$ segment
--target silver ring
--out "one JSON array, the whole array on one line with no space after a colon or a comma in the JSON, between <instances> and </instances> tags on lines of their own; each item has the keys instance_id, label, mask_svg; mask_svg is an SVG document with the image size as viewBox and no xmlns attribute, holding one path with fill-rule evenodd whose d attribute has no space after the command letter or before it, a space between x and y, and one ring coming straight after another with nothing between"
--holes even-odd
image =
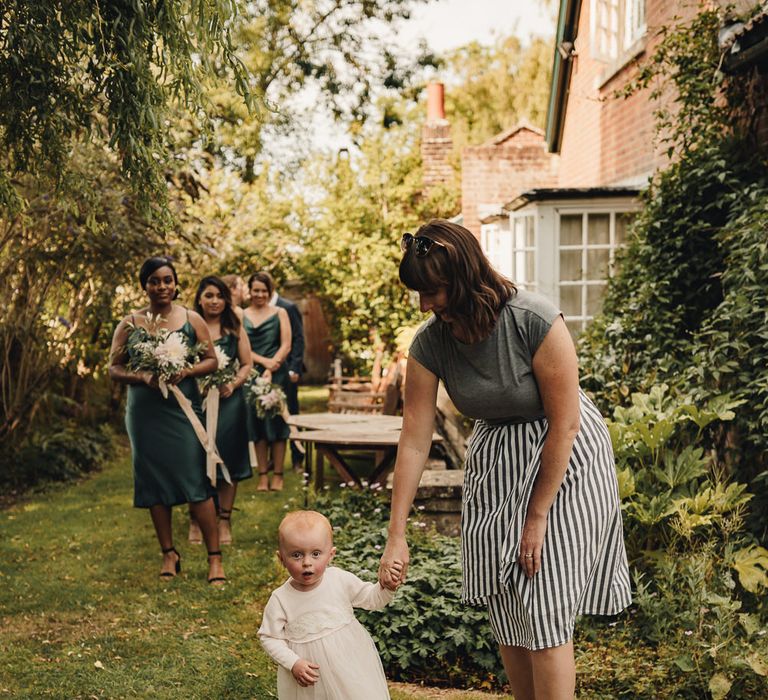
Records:
<instances>
[{"instance_id":1,"label":"silver ring","mask_svg":"<svg viewBox=\"0 0 768 700\"><path fill-rule=\"evenodd\" d=\"M525 553L524 558L533 558L533 554L526 554Z\"/></svg>"}]
</instances>

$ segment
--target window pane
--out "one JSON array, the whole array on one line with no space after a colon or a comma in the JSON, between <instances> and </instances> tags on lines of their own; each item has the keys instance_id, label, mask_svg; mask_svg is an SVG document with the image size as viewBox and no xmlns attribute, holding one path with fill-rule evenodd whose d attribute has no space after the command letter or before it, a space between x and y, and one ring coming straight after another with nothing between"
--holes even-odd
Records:
<instances>
[{"instance_id":1,"label":"window pane","mask_svg":"<svg viewBox=\"0 0 768 700\"><path fill-rule=\"evenodd\" d=\"M587 285L587 316L596 316L601 310L605 293L606 285L603 284L599 285Z\"/></svg>"},{"instance_id":2,"label":"window pane","mask_svg":"<svg viewBox=\"0 0 768 700\"><path fill-rule=\"evenodd\" d=\"M586 279L593 280L603 280L608 277L609 249L601 249L593 250L591 249L587 251L587 264ZM561 251L561 260L563 254Z\"/></svg>"},{"instance_id":3,"label":"window pane","mask_svg":"<svg viewBox=\"0 0 768 700\"><path fill-rule=\"evenodd\" d=\"M576 338L581 332L583 330L584 324L581 320L567 320L566 325L571 334L573 338Z\"/></svg>"},{"instance_id":4,"label":"window pane","mask_svg":"<svg viewBox=\"0 0 768 700\"><path fill-rule=\"evenodd\" d=\"M525 276L526 282L531 283L535 282L535 254L532 252L527 252L526 254L525 267L526 265Z\"/></svg>"},{"instance_id":5,"label":"window pane","mask_svg":"<svg viewBox=\"0 0 768 700\"><path fill-rule=\"evenodd\" d=\"M527 216L525 220L526 226L526 247L535 247L535 225L533 216Z\"/></svg>"},{"instance_id":6,"label":"window pane","mask_svg":"<svg viewBox=\"0 0 768 700\"><path fill-rule=\"evenodd\" d=\"M564 286L560 285L560 307L565 316L582 316L582 285Z\"/></svg>"},{"instance_id":7,"label":"window pane","mask_svg":"<svg viewBox=\"0 0 768 700\"><path fill-rule=\"evenodd\" d=\"M560 250L560 281L574 281L582 279L582 250Z\"/></svg>"},{"instance_id":8,"label":"window pane","mask_svg":"<svg viewBox=\"0 0 768 700\"><path fill-rule=\"evenodd\" d=\"M635 214L631 212L624 213L616 213L615 230L615 245L621 245L626 242L628 229L634 219Z\"/></svg>"},{"instance_id":9,"label":"window pane","mask_svg":"<svg viewBox=\"0 0 768 700\"><path fill-rule=\"evenodd\" d=\"M525 245L524 228L524 220L520 218L513 219L514 231L514 246L517 251Z\"/></svg>"},{"instance_id":10,"label":"window pane","mask_svg":"<svg viewBox=\"0 0 768 700\"><path fill-rule=\"evenodd\" d=\"M610 242L610 214L590 214L588 217L588 222L587 241L589 245L608 245Z\"/></svg>"},{"instance_id":11,"label":"window pane","mask_svg":"<svg viewBox=\"0 0 768 700\"><path fill-rule=\"evenodd\" d=\"M575 215L561 215L560 220L560 246L571 245L583 245L582 234L582 214Z\"/></svg>"}]
</instances>

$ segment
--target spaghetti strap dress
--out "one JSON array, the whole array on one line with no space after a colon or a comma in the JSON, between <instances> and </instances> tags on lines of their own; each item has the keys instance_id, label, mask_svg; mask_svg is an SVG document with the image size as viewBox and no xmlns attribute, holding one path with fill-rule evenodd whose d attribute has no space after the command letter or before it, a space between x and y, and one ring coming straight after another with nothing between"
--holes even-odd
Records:
<instances>
[{"instance_id":1,"label":"spaghetti strap dress","mask_svg":"<svg viewBox=\"0 0 768 700\"><path fill-rule=\"evenodd\" d=\"M130 384L128 388L126 411L126 426L131 445L134 477L134 507L147 508L157 505L171 506L206 501L213 493L206 475L205 453L192 427L172 393L165 399L159 389L142 384ZM195 377L186 377L177 386L191 402L202 421L201 397ZM191 346L198 342L195 331L188 318L179 331ZM135 353L135 344L140 336L134 329L128 337L127 351L130 357Z\"/></svg>"},{"instance_id":2,"label":"spaghetti strap dress","mask_svg":"<svg viewBox=\"0 0 768 700\"><path fill-rule=\"evenodd\" d=\"M248 318L244 315L244 323L252 351L266 357L273 357L280 347L280 322L278 313L277 312L255 327ZM249 439L254 442L265 440L270 443L280 440L287 440L290 434L290 428L281 416L263 419L256 416L255 409L249 405ZM272 382L281 386L287 381L287 367L283 364L277 371L272 373ZM263 367L257 366L258 372L263 372Z\"/></svg>"},{"instance_id":3,"label":"spaghetti strap dress","mask_svg":"<svg viewBox=\"0 0 768 700\"><path fill-rule=\"evenodd\" d=\"M558 646L571 640L577 614L615 615L631 603L631 590L612 447L608 430L596 406L579 390L580 426L564 478L548 514L540 571L529 579L517 561L528 503L541 463L542 449L549 429L532 367L533 356L560 312L546 299L530 292L518 291L501 311L491 335L478 343L464 344L453 337L447 324L434 316L416 333L410 351L411 357L439 377L457 408L465 415L477 419L466 451L461 528L464 602L487 604L494 633L500 643L534 650Z\"/></svg>"},{"instance_id":4,"label":"spaghetti strap dress","mask_svg":"<svg viewBox=\"0 0 768 700\"><path fill-rule=\"evenodd\" d=\"M242 387L238 387L228 398L219 398L219 412L216 436L216 445L233 482L240 481L250 478L253 474L249 459L248 444L248 409L246 404ZM238 358L238 336L231 334L227 334L214 342L227 354L231 362ZM217 480L224 479L219 465L217 470Z\"/></svg>"}]
</instances>

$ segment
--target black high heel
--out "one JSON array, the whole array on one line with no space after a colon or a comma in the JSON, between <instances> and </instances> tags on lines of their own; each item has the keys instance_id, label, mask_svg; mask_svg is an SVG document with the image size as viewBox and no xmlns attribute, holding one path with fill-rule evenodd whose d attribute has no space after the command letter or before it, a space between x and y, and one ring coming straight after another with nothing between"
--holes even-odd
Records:
<instances>
[{"instance_id":1,"label":"black high heel","mask_svg":"<svg viewBox=\"0 0 768 700\"><path fill-rule=\"evenodd\" d=\"M226 576L219 576L215 577L208 577L208 583L210 584L220 582L226 582L227 580ZM220 550L215 551L208 551L208 559L214 556L218 556L223 558Z\"/></svg>"},{"instance_id":2,"label":"black high heel","mask_svg":"<svg viewBox=\"0 0 768 700\"><path fill-rule=\"evenodd\" d=\"M174 546L169 548L164 548L161 550L163 554L174 552L177 557L175 564L175 573L169 572L165 572L161 571L160 577L167 578L172 578L179 574L181 570L181 556Z\"/></svg>"}]
</instances>

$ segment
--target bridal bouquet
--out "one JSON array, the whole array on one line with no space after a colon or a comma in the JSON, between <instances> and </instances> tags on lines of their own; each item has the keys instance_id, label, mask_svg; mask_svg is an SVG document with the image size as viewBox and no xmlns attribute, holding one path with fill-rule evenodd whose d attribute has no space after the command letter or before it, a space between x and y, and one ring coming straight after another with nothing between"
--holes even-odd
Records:
<instances>
[{"instance_id":1,"label":"bridal bouquet","mask_svg":"<svg viewBox=\"0 0 768 700\"><path fill-rule=\"evenodd\" d=\"M201 391L205 392L214 387L219 387L233 381L240 367L238 358L230 358L224 350L219 346L214 344L214 348L218 364L217 370L200 378L199 383Z\"/></svg>"},{"instance_id":2,"label":"bridal bouquet","mask_svg":"<svg viewBox=\"0 0 768 700\"><path fill-rule=\"evenodd\" d=\"M250 377L246 393L246 400L250 405L254 407L257 417L262 418L272 418L278 415L282 415L286 410L286 396L283 389L279 384L273 383L260 376L254 372Z\"/></svg>"},{"instance_id":3,"label":"bridal bouquet","mask_svg":"<svg viewBox=\"0 0 768 700\"><path fill-rule=\"evenodd\" d=\"M163 317L147 314L147 327L134 325L130 343L132 351L127 365L129 370L134 372L149 371L158 377L162 392L166 381L183 370L192 366L205 347L201 344L189 345L186 336L180 332L158 327Z\"/></svg>"}]
</instances>

